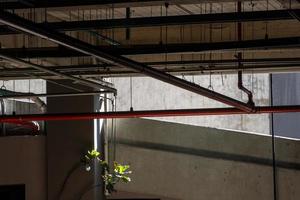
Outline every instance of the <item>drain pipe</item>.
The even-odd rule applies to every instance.
[[[248,95],[248,103],[249,107],[253,108],[255,107],[255,103],[253,101],[253,96],[252,92],[243,86],[242,74],[242,70],[241,70],[243,66],[241,62],[241,61],[243,57],[241,52],[239,52],[237,56],[239,72],[238,70],[238,88],[244,92]],[[237,26],[238,36],[238,40],[239,42],[242,41],[242,23],[240,22],[238,22],[238,28]],[[239,14],[242,12],[242,5],[241,1],[238,1],[237,4],[237,10]],[[255,109],[252,109],[252,112],[255,112]]]
[[[253,96],[252,92],[245,87],[244,87],[243,83],[242,70],[240,70],[238,72],[238,88],[244,92],[248,95],[248,100],[247,104],[252,107],[254,108],[255,106],[255,104],[253,100]],[[238,65],[239,69],[243,68],[242,67],[241,60],[242,54],[240,53],[238,53]]]

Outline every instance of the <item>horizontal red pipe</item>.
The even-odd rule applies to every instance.
[[[284,106],[262,107],[256,107],[256,112],[249,113],[235,108],[218,108],[196,109],[190,109],[168,110],[155,110],[131,111],[108,112],[98,113],[74,113],[52,114],[47,114],[25,115],[20,115],[0,116],[0,122],[6,122],[29,121],[33,121],[66,120],[85,120],[98,119],[121,118],[129,118],[152,117],[161,117],[184,116],[190,116],[213,115],[224,115],[247,114],[252,114],[275,113],[279,113],[300,112],[300,106],[296,105],[297,106]]]

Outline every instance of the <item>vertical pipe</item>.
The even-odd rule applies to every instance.
[[[275,141],[274,121],[274,115],[275,114],[271,113],[271,124],[270,128],[272,137],[272,144],[271,142],[272,148],[272,166],[273,190],[273,196],[274,200],[277,200],[277,179],[276,166]],[[271,73],[270,75],[270,103],[272,107],[273,105],[273,77]]]
[[[0,99],[1,109],[2,116],[3,115],[5,115],[5,104],[3,99]],[[6,134],[6,132],[5,123],[1,123],[2,132],[2,136],[5,136]]]
[[[101,178],[103,174],[103,170],[99,162],[99,161],[94,160],[94,186],[97,186],[99,189],[94,190],[94,200],[105,200],[104,188],[104,184],[102,178]],[[101,152],[101,159],[104,160],[104,147],[103,149],[104,144],[103,135],[104,131],[103,126],[103,119],[94,119],[94,145],[94,149],[100,152]],[[102,98],[101,100],[99,95],[95,95],[97,96],[94,96],[94,107],[96,112],[100,112],[103,110],[104,104],[103,100]]]
[[[248,95],[248,105],[250,105],[252,107],[256,106],[255,105],[253,101],[253,97],[252,92],[243,86],[242,66],[241,61],[243,58],[242,52],[238,52],[238,57],[237,55],[238,63],[238,67],[240,70],[238,72],[238,88],[244,92]],[[238,25],[237,29],[238,41],[241,42],[242,40],[242,23],[239,21],[237,25]],[[237,10],[240,15],[242,11],[242,5],[241,1],[238,1],[237,4]]]

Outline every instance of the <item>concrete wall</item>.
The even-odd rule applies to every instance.
[[[42,136],[18,136],[16,137],[0,137],[0,155],[1,159],[0,170],[0,185],[25,184],[26,196],[26,200],[47,200],[47,188],[46,165],[46,138]]]
[[[273,105],[299,105],[300,101],[300,95],[299,91],[300,87],[299,85],[300,81],[300,73],[293,73],[291,74],[276,74],[272,75],[272,87]],[[300,113],[274,113],[273,116],[273,129],[275,134],[281,136],[296,138],[300,139],[300,126],[299,121],[300,117]]]
[[[94,135],[94,125],[93,120],[84,120],[82,121],[49,121],[47,124],[47,144],[48,166],[48,200],[56,200],[60,198],[63,200],[70,200],[77,199],[86,190],[94,184],[94,178],[93,173],[86,172],[84,165],[79,163],[87,151],[94,148],[93,133]],[[48,99],[48,113],[63,113],[86,112],[95,112],[95,102],[93,96],[82,96],[80,97],[74,97],[52,98]],[[49,83],[47,86],[47,92],[71,92],[66,89]],[[63,81],[64,84],[72,84],[71,82]]]
[[[249,133],[230,131],[164,122],[142,119],[126,119],[117,121],[117,133],[116,160],[122,163],[129,163],[133,171],[131,184],[119,184],[118,189],[122,191],[147,194],[183,200],[229,200],[236,199],[251,200],[256,199],[273,200],[273,191],[271,141],[271,137]],[[283,139],[276,139],[277,177],[279,200],[298,200],[300,196],[300,141]]]
[[[225,105],[201,96],[151,78],[141,77],[133,78],[132,77],[133,83],[132,93],[133,107],[136,110],[169,109],[224,107]],[[223,116],[180,117],[156,118],[158,120],[175,122],[194,125],[219,128],[249,131],[257,132],[267,134],[270,132],[269,123],[270,125],[269,115],[245,115]],[[250,74],[244,75],[243,82],[246,87],[253,91],[254,99],[256,105],[263,106],[269,105],[269,74]],[[247,102],[247,96],[237,88],[237,75],[212,75],[211,80],[213,89],[216,91],[231,97]],[[118,90],[117,105],[118,110],[130,110],[130,78],[113,78],[113,82]],[[209,76],[205,75],[199,76],[185,76],[184,78],[190,81],[198,84],[206,88],[209,86]]]

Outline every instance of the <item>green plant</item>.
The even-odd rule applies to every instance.
[[[105,184],[105,188],[108,193],[111,193],[115,191],[114,187],[117,183],[122,182],[127,183],[131,181],[130,177],[128,176],[133,172],[129,170],[130,166],[128,165],[123,165],[116,162],[114,162],[113,170],[111,171],[109,166],[107,162],[102,160],[101,161],[100,155],[101,157],[101,153],[96,150],[92,150],[87,152],[88,153],[84,156],[85,158],[85,163],[89,166],[91,166],[91,162],[95,160],[99,163],[102,168],[104,172],[102,176],[103,180]]]

